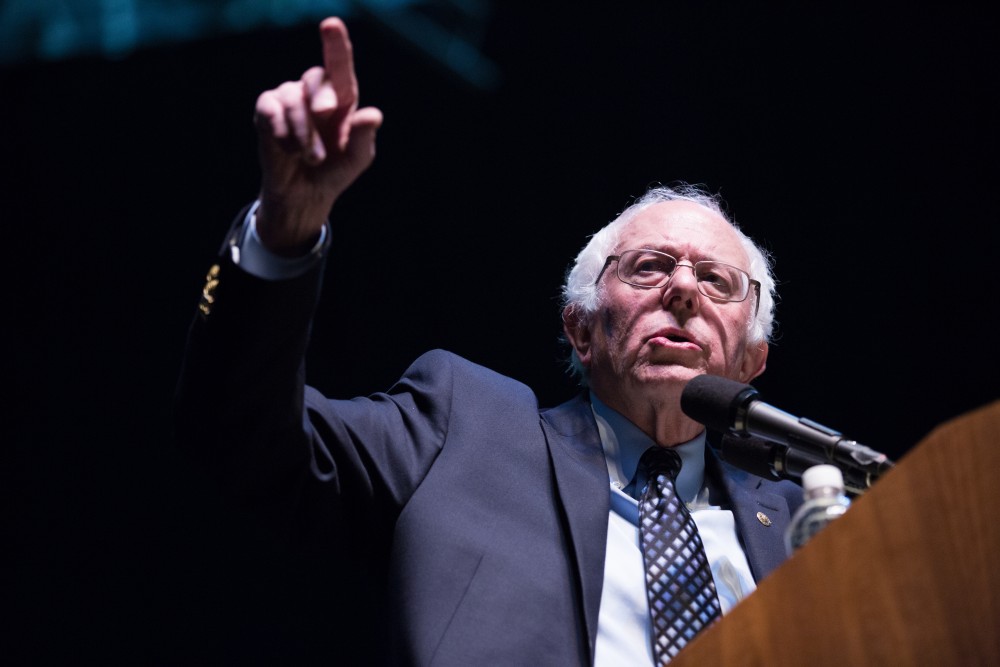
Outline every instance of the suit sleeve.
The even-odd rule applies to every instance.
[[[364,524],[392,521],[424,476],[443,445],[451,403],[451,379],[447,354],[424,355],[389,391],[369,397],[334,401],[305,386],[305,356],[313,314],[318,302],[322,280],[322,265],[292,279],[269,281],[252,276],[233,264],[225,250],[208,274],[197,314],[191,326],[175,397],[174,423],[176,443],[201,466],[206,467],[231,499],[280,531],[319,525]]]

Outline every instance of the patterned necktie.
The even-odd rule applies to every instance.
[[[720,604],[705,551],[694,521],[675,489],[675,478],[681,467],[680,456],[671,449],[655,446],[643,453],[640,463],[647,471],[647,481],[639,501],[641,542],[646,570],[646,586],[653,631],[653,645],[656,664],[665,665],[700,631],[721,615]]]

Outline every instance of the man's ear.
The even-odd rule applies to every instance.
[[[766,363],[769,347],[767,343],[762,341],[758,343],[748,343],[745,355],[741,367],[740,380],[746,384],[763,373],[766,367]]]
[[[591,357],[591,334],[587,318],[581,315],[578,308],[571,305],[564,307],[562,317],[564,334],[572,346],[580,362],[585,368],[589,368]]]

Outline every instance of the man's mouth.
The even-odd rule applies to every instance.
[[[684,351],[688,353],[700,353],[703,349],[696,336],[690,334],[682,329],[674,327],[667,327],[654,333],[648,340],[649,344],[654,348],[676,352]]]

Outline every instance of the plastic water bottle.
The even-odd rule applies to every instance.
[[[832,465],[823,464],[810,467],[802,475],[805,502],[794,514],[785,536],[786,552],[790,555],[831,522],[843,515],[850,508],[850,499],[845,495],[843,476],[839,468]]]

